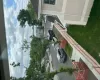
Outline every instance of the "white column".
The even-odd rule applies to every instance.
[[[84,21],[85,15],[87,11],[88,5],[88,4],[90,0],[85,0],[85,2],[83,12],[81,17],[81,21]]]
[[[67,0],[63,0],[62,12],[63,13],[65,13],[67,2]]]

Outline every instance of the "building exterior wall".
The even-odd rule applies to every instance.
[[[54,0],[56,1],[55,4],[56,5],[46,4],[45,5],[44,0],[42,0],[42,12],[41,10],[42,14],[57,15],[58,17],[62,22],[62,23],[66,24],[64,23],[71,24],[82,25],[86,25],[86,24],[88,20],[91,9],[93,4],[94,0]]]
[[[63,1],[64,0],[55,0],[55,5],[47,4],[45,4],[43,0],[42,1],[43,6],[42,4],[42,10],[47,10],[52,11],[61,12],[62,11]]]
[[[84,21],[87,22],[87,20],[88,20],[91,9],[91,8],[93,4],[94,0],[90,0],[92,1],[89,1],[88,5],[85,16]]]
[[[67,0],[65,12],[65,14],[70,15],[77,15],[75,16],[80,17],[82,15],[83,7],[84,9],[85,0]]]
[[[81,20],[81,16],[73,15],[64,15],[64,20],[74,21],[80,21]],[[66,21],[66,22],[67,22],[68,21]]]
[[[77,61],[75,62],[79,62],[80,58],[80,56],[79,51],[78,53],[74,47],[73,46],[73,50],[71,59]]]

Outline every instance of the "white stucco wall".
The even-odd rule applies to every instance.
[[[67,0],[65,12],[65,14],[70,15],[76,15],[77,17],[77,18],[81,16],[82,14],[82,12],[84,8],[85,2],[87,0]]]
[[[84,20],[86,23],[89,17],[89,13],[90,15],[91,10],[94,0],[90,0],[92,1],[89,1],[88,5],[89,5],[87,8],[86,13],[84,19]]]
[[[71,59],[77,61],[75,62],[79,62],[80,58],[79,52],[77,51],[76,50],[73,46],[73,50]]]
[[[57,15],[59,19],[60,19],[63,24],[64,22],[64,27],[66,23],[69,24],[84,25],[86,25],[87,22],[89,17],[90,13],[94,0],[54,0],[56,1],[55,4],[55,5],[48,4],[44,4],[43,1],[43,0],[42,1],[42,9],[41,13],[43,14],[56,15]]]
[[[62,11],[63,1],[64,0],[55,0],[55,5],[47,4],[45,4],[43,0],[42,1],[43,6],[42,4],[42,10],[46,10],[53,11],[61,12]]]

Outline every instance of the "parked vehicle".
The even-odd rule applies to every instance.
[[[67,60],[67,55],[63,48],[59,49],[58,50],[57,55],[58,61],[62,62],[60,63],[65,63]]]
[[[49,40],[53,40],[53,37],[55,37],[55,35],[53,31],[52,30],[48,30],[49,36],[50,34]]]

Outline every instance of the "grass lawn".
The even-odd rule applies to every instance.
[[[90,17],[86,26],[85,27],[81,26],[70,25],[68,28],[68,32],[81,46],[88,52],[89,52],[90,55],[94,57],[97,61],[99,64],[100,62],[100,55],[99,57],[100,53],[100,0],[93,0],[95,1],[93,7],[91,11]]]

